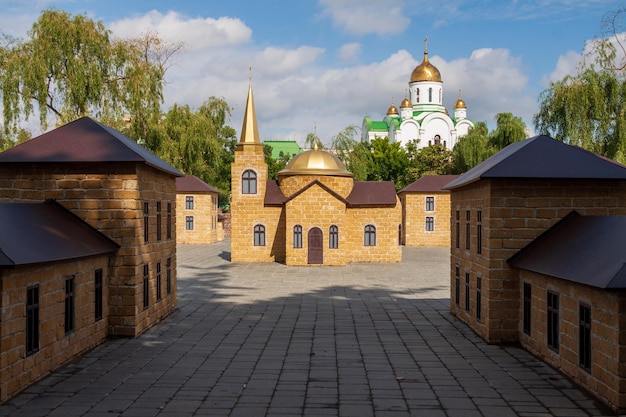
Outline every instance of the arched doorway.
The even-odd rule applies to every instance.
[[[323,264],[323,231],[319,228],[315,227],[310,229],[308,233],[308,264]]]

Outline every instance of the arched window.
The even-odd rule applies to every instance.
[[[242,194],[257,194],[257,175],[255,171],[249,169],[243,172],[242,179]]]
[[[440,134],[439,136],[438,134],[434,136],[434,144],[436,145],[440,145],[441,143],[441,139]]]
[[[418,87],[416,90],[416,103],[419,103],[420,99],[419,101],[419,94],[420,92]]]
[[[302,226],[300,225],[295,225],[293,229],[293,247],[296,248],[302,248]]]
[[[398,227],[398,244],[399,246],[402,245],[402,224],[399,224]]]
[[[262,225],[255,225],[254,228],[254,246],[265,246],[265,227]]]
[[[337,249],[338,247],[338,226],[334,225],[331,225],[329,229],[329,248],[332,249]]]
[[[376,227],[372,225],[366,225],[364,229],[364,246],[376,246]]]
[[[431,89],[430,87],[428,91],[429,95],[429,100],[428,98],[429,103],[432,102],[432,86]]]

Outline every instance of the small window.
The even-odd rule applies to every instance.
[[[192,216],[186,216],[185,229],[188,230],[194,230],[194,217]]]
[[[532,334],[531,333],[531,306],[532,292],[530,283],[524,283],[523,286],[523,332],[528,335]]]
[[[172,206],[171,202],[167,202],[167,214],[166,235],[166,239],[171,239],[172,237]]]
[[[425,211],[434,211],[435,209],[435,201],[433,196],[428,196],[426,197],[425,198]]]
[[[95,321],[102,320],[103,316],[103,269],[96,269],[94,275],[94,304],[95,308],[94,313]]]
[[[149,242],[149,203],[144,201],[143,206],[143,221],[144,237],[144,241],[145,243]]]
[[[548,290],[547,297],[547,341],[548,347],[557,352],[559,349],[559,294]]]
[[[157,204],[156,229],[156,240],[159,241],[161,240],[162,224],[162,212],[161,214],[162,203],[159,201]]]
[[[481,321],[481,314],[482,300],[481,296],[482,296],[481,292],[482,288],[482,281],[481,277],[477,277],[476,280],[476,317],[477,321]]]
[[[431,216],[427,217],[426,216],[425,227],[425,231],[429,231],[430,232],[434,231],[434,217],[429,217]]]
[[[39,350],[39,285],[35,285],[27,288],[26,317],[26,355],[28,356],[33,354]]]
[[[167,259],[166,266],[166,292],[169,296],[172,292],[172,278],[171,274],[172,270],[172,259],[171,257]]]
[[[466,311],[470,311],[470,274],[466,272],[465,277],[465,309]]]
[[[185,206],[186,210],[194,210],[194,196],[186,196],[185,199]]]
[[[300,225],[295,225],[293,231],[293,247],[296,248],[302,248],[302,226]]]
[[[254,246],[265,246],[265,227],[262,225],[258,225],[254,226]]]
[[[399,224],[398,227],[398,245],[401,246],[403,244],[402,239],[403,232],[402,228],[402,224]]]
[[[161,281],[161,262],[157,262],[156,265],[156,300],[158,301],[162,299],[161,292],[162,288]]]
[[[589,372],[591,368],[591,310],[590,306],[581,303],[579,306],[579,364],[581,368]]]
[[[372,225],[366,225],[364,229],[364,246],[376,246],[376,227]]]
[[[458,250],[460,247],[460,212],[458,209],[455,216],[456,220],[455,227],[455,246]]]
[[[460,269],[457,265],[455,268],[455,303],[457,307],[460,307]]]
[[[428,91],[428,101],[429,103],[432,102],[432,88],[429,88]]]
[[[143,308],[144,310],[148,308],[149,306],[150,295],[149,292],[149,265],[147,264],[143,266]]]
[[[245,170],[242,176],[242,194],[257,194],[257,175],[255,171],[251,170]]]
[[[64,326],[66,335],[75,329],[75,276],[69,276],[65,278],[65,301],[64,322]]]
[[[467,209],[466,214],[465,234],[466,245],[465,249],[470,251],[470,211],[468,210]]]
[[[329,231],[329,248],[332,249],[338,249],[338,226],[335,225],[331,225]]]
[[[477,228],[476,232],[477,246],[477,254],[482,254],[482,211],[478,210],[480,211],[477,211]]]

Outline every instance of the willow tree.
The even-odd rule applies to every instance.
[[[541,133],[547,134],[558,140],[580,147],[626,164],[626,61],[625,36],[623,32],[626,27],[621,22],[621,18],[626,12],[626,8],[606,15],[603,21],[603,33],[592,42],[592,54],[588,55],[577,74],[565,76],[562,80],[554,82],[539,96],[540,108],[534,119],[536,129]]]
[[[23,41],[4,35],[0,50],[0,94],[2,98],[4,127],[6,131],[16,131],[21,123],[38,113],[40,127],[46,131],[50,117],[59,126],[86,115],[91,115],[114,127],[124,126],[123,116],[130,116],[136,133],[146,132],[146,120],[153,122],[158,119],[162,102],[162,92],[167,62],[182,45],[166,45],[155,35],[146,35],[142,39],[115,40],[101,22],[92,20],[83,15],[71,15],[62,11],[52,9],[44,11],[28,33],[29,38]]]

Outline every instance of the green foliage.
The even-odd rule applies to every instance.
[[[400,190],[425,175],[444,175],[454,173],[454,164],[451,151],[441,144],[433,145],[417,150],[417,141],[412,141],[407,144],[407,150],[409,157],[409,162],[408,167],[403,174],[399,176],[396,182],[396,188]]]
[[[376,138],[370,142],[371,156],[371,160],[368,171],[367,180],[374,181],[396,181],[404,172],[408,166],[409,161],[408,154],[404,148],[402,148],[400,142],[390,142],[389,138]]]
[[[273,148],[268,144],[264,144],[263,146],[265,161],[268,166],[268,179],[273,180],[278,180],[277,173],[285,168],[290,159],[291,158],[289,154],[285,154],[282,150],[279,154],[278,160],[272,157],[272,152]]]
[[[53,116],[59,126],[86,115],[90,115],[115,128],[123,127],[123,116],[131,114],[135,139],[145,139],[149,125],[158,121],[162,99],[162,90],[167,61],[181,46],[164,45],[159,38],[153,35],[147,35],[141,39],[112,41],[110,33],[101,22],[95,22],[83,15],[73,16],[65,12],[52,9],[43,12],[30,31],[28,41],[21,41],[4,36],[0,51],[0,93],[2,97],[4,126],[7,131],[16,131],[20,123],[38,112],[40,126],[46,131],[49,116]]]
[[[590,151],[616,160],[622,163],[626,162],[626,84],[616,71],[608,70],[597,71],[592,68],[588,68],[573,76],[567,76],[563,79],[553,83],[540,95],[540,108],[534,119],[536,129],[540,132],[551,136],[556,139],[573,145],[580,146]]]

